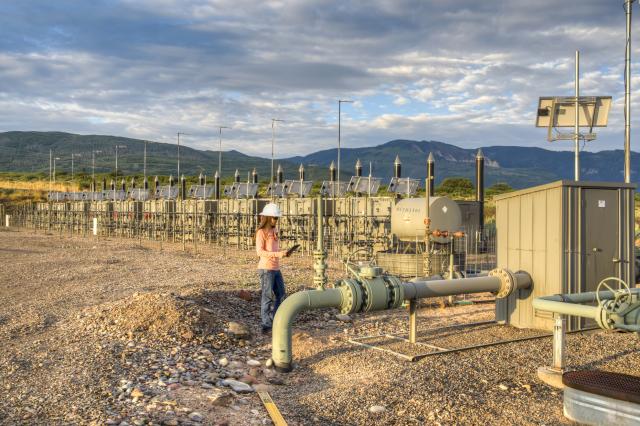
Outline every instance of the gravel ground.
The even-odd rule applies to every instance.
[[[562,414],[562,394],[538,381],[535,368],[551,361],[551,338],[546,338],[426,357],[415,363],[347,342],[352,338],[389,334],[407,336],[407,313],[400,310],[353,316],[349,321],[336,320],[336,311],[306,312],[294,324],[294,349],[296,368],[291,374],[279,374],[269,367],[270,338],[259,333],[259,301],[254,253],[203,246],[183,252],[182,246],[133,241],[73,238],[2,229],[0,239],[0,424],[119,424],[124,425],[228,424],[248,425],[271,424],[255,390],[268,390],[289,424],[348,425],[369,424],[568,424]],[[441,330],[437,327],[493,319],[493,304],[478,304],[443,308],[439,303],[424,304],[419,313],[419,341],[447,349],[540,333],[492,325]],[[629,373],[640,371],[640,347],[636,335],[595,332],[568,335],[568,362],[571,368],[596,368]],[[283,270],[289,292],[311,286],[312,258],[299,256],[287,260]],[[362,340],[411,355],[427,352],[432,349],[385,337]],[[333,262],[328,269],[331,281],[343,274]]]

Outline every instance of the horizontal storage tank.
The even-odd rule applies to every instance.
[[[424,221],[426,217],[426,202],[425,198],[407,198],[400,201],[392,208],[391,215],[391,233],[395,235],[400,241],[415,241],[417,236],[422,241],[424,237],[426,227]],[[431,222],[430,229],[433,230],[455,232],[461,230],[461,212],[456,202],[446,197],[430,197],[430,216]],[[441,243],[449,242],[447,238],[439,237],[435,237],[431,240]]]

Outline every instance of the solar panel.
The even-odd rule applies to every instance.
[[[111,200],[122,201],[126,199],[126,192],[121,190],[107,190],[109,191],[104,191],[104,198],[107,200]]]
[[[328,196],[334,196],[338,197],[343,196],[346,194],[348,186],[348,182],[341,182],[338,186],[338,182],[334,181],[323,181],[322,185],[320,189],[321,194]]]
[[[415,194],[419,185],[419,180],[415,179],[407,178],[395,178],[391,178],[391,180],[388,189],[391,193],[411,195]]]
[[[232,184],[234,185],[225,185],[223,191],[223,195],[232,198],[236,196],[237,188],[236,184]]]
[[[284,185],[285,185],[288,195],[296,195],[302,197],[307,196],[311,191],[312,186],[314,181],[287,180],[286,180]]]
[[[379,190],[382,178],[367,177],[361,177],[353,176],[349,183],[348,190],[349,192],[364,193],[372,195],[376,194]]]
[[[67,195],[67,200],[72,201],[82,201],[83,199],[83,193],[81,192],[70,192],[65,194]]]
[[[255,183],[239,183],[235,185],[237,185],[236,198],[253,198],[257,195],[259,184]]]
[[[178,188],[179,187],[166,185],[167,186],[160,186],[156,191],[156,198],[171,199],[176,199],[179,191]]]
[[[273,183],[273,189],[271,184],[270,184],[267,189],[267,194],[270,196],[280,197],[284,197],[286,195],[286,191],[285,184],[281,183]]]
[[[95,192],[88,192],[86,193],[88,201],[89,200],[95,201],[99,201],[103,200],[104,196],[103,192],[99,191]]]
[[[193,198],[203,199],[210,198],[213,194],[215,189],[214,185],[192,185],[189,190],[189,196]]]
[[[149,191],[141,188],[136,188],[129,191],[129,198],[130,198],[137,201],[145,201],[149,199]]]
[[[49,192],[48,196],[48,200],[51,201],[64,201],[66,197],[66,193],[62,192]]]

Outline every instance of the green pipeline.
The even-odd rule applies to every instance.
[[[506,297],[518,289],[530,287],[531,277],[525,272],[514,273],[504,269],[496,269],[487,276],[463,279],[404,282],[393,276],[381,275],[378,267],[360,268],[358,278],[341,280],[333,289],[302,291],[289,296],[279,307],[273,322],[272,357],[276,368],[280,371],[290,371],[292,367],[292,324],[297,314],[304,310],[324,308],[337,308],[344,314],[385,310],[399,308],[405,300],[412,300],[433,297],[484,292],[494,292],[499,297]]]

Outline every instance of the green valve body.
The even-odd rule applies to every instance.
[[[404,289],[401,284],[401,282],[397,277],[379,274],[380,268],[370,267],[360,269],[359,278],[341,280],[336,284],[336,288],[340,289],[343,294],[343,302],[341,308],[341,312],[345,314],[376,311],[397,308],[401,306],[404,300]]]

